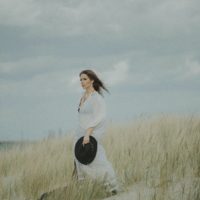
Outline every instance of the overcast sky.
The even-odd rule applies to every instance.
[[[104,82],[111,94],[104,93],[107,105],[108,119],[112,122],[125,122],[142,115],[155,115],[161,113],[171,113],[185,115],[200,115],[200,6],[200,2],[196,0],[97,0],[0,0],[0,140],[31,139],[39,139],[45,137],[51,132],[66,132],[76,127],[77,111],[80,95],[83,90],[80,85],[79,72],[85,69],[93,69]]]

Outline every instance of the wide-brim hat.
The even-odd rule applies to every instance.
[[[94,159],[96,155],[97,151],[97,143],[96,139],[92,136],[89,136],[90,142],[86,144],[83,145],[83,138],[84,138],[83,136],[79,138],[76,143],[74,149],[75,155],[78,161],[81,163],[86,165],[91,163]]]

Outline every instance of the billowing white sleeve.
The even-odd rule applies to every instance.
[[[93,110],[90,122],[88,123],[87,128],[94,127],[96,126],[103,121],[106,117],[106,107],[105,102],[103,98],[104,97],[96,97],[96,99],[95,97],[91,103],[92,105],[92,110]]]

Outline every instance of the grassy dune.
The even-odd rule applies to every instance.
[[[124,185],[125,189],[129,186],[139,183],[147,188],[151,189],[151,194],[146,199],[159,200],[183,199],[200,200],[200,118],[196,117],[161,116],[152,118],[141,118],[125,124],[118,125],[114,124],[110,124],[103,141],[107,154],[108,159],[111,161],[121,183]],[[72,136],[62,136],[42,140],[39,142],[22,147],[15,147],[4,151],[0,151],[0,200],[8,199],[21,200],[38,199],[43,192],[58,188],[62,188],[68,184],[68,190],[58,190],[50,199],[66,199],[70,200],[74,199],[85,200],[106,198],[107,194],[100,183],[88,179],[84,184],[78,184],[70,178],[73,170],[72,149]]]

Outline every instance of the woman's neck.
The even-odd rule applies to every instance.
[[[94,92],[96,90],[94,88],[90,88],[88,89],[84,92],[88,95]]]

